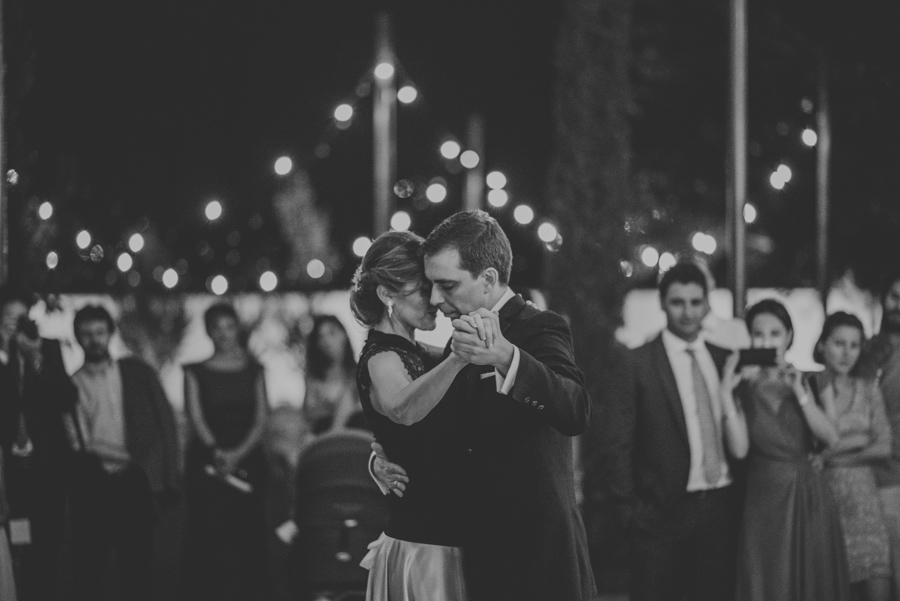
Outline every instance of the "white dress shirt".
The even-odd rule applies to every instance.
[[[109,473],[115,473],[125,468],[130,460],[126,444],[122,378],[118,362],[111,361],[96,365],[86,364],[73,375],[72,379],[79,392],[78,416],[87,449],[100,457],[104,467]]]
[[[509,369],[505,377],[500,374],[499,370],[494,370],[497,386],[497,392],[507,395],[513,386],[514,386],[520,361],[520,350],[513,344],[513,358]],[[497,302],[491,309],[491,312],[499,314],[499,312],[506,303],[516,295],[511,288],[507,288],[505,292]]]
[[[703,445],[692,372],[692,361],[689,349],[693,351],[708,389],[712,405],[713,414],[719,435],[723,436],[724,426],[722,418],[722,410],[719,398],[719,380],[718,371],[707,348],[702,333],[694,342],[689,343],[676,336],[666,329],[661,336],[675,379],[686,422],[691,461],[687,491],[692,492],[720,488],[731,483],[731,475],[723,455],[723,464],[720,479],[713,483],[707,482],[704,473]],[[721,442],[723,450],[727,447],[723,438]]]

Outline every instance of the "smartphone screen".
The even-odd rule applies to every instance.
[[[744,349],[740,350],[739,366],[749,366],[753,365],[762,366],[772,366],[776,365],[776,349],[772,348],[752,348],[750,349]]]

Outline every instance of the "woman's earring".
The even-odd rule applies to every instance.
[[[394,302],[390,301],[387,306],[387,310],[389,318],[389,319],[392,318],[393,310],[393,303]]]

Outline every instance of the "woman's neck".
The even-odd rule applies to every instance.
[[[391,334],[403,337],[411,342],[415,342],[414,335],[414,328],[405,326],[397,321],[385,316],[379,323],[375,325],[373,329],[382,333]]]
[[[324,376],[324,380],[340,379],[344,379],[345,375],[345,370],[343,364],[339,362],[333,361],[330,366],[325,369]]]
[[[242,361],[246,359],[247,354],[245,350],[238,346],[233,347],[219,348],[214,350],[214,358],[224,361]]]
[[[840,373],[830,368],[826,367],[826,373],[828,378],[836,389],[839,388],[844,389],[849,387],[852,382],[852,377],[846,373]]]

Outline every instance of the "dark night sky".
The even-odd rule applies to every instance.
[[[373,64],[373,3],[338,0],[325,2],[44,2],[31,15],[35,37],[35,88],[27,111],[29,150],[36,151],[34,192],[51,196],[75,178],[83,187],[64,210],[72,225],[59,233],[70,238],[82,226],[114,245],[146,215],[164,241],[187,246],[186,240],[204,235],[202,208],[210,198],[222,199],[227,217],[219,229],[238,228],[256,211],[264,213],[277,183],[272,161],[283,153],[311,170],[320,205],[330,213],[337,246],[345,252],[356,235],[369,233],[371,208],[371,137],[370,98],[357,99],[360,113],[348,131],[334,131],[331,115],[336,104],[353,99],[356,84]],[[540,204],[549,153],[553,47],[561,9],[555,2],[390,2],[399,64],[423,96],[412,106],[399,106],[399,177],[420,178],[445,175],[452,193],[443,206],[419,211],[412,228],[426,231],[459,202],[462,177],[448,174],[437,156],[438,145],[447,135],[464,136],[468,114],[478,110],[487,120],[487,168],[502,168],[510,178],[509,190],[517,200]],[[334,149],[328,159],[314,159],[311,152],[327,133]],[[266,247],[276,255],[284,249]]]
[[[87,2],[7,0],[7,32],[16,27],[6,44],[10,90],[31,64],[34,86],[23,101],[12,97],[11,157],[27,184],[10,195],[18,210],[32,211],[44,197],[57,201],[56,221],[36,237],[44,247],[60,249],[60,277],[67,259],[79,264],[80,273],[58,288],[103,290],[103,271],[75,259],[74,234],[84,226],[112,253],[143,222],[156,242],[149,245],[143,261],[169,265],[184,257],[197,277],[188,287],[199,290],[207,274],[222,270],[228,232],[240,231],[243,272],[258,271],[257,255],[270,257],[273,266],[283,265],[287,251],[270,204],[283,182],[272,173],[273,159],[285,153],[310,172],[319,203],[331,219],[335,243],[347,263],[332,285],[344,286],[354,260],[348,250],[354,237],[369,233],[371,209],[371,99],[359,98],[357,116],[348,130],[336,131],[331,114],[336,104],[352,100],[357,83],[372,66],[374,3],[344,0],[229,2]],[[835,146],[833,168],[835,270],[863,265],[870,285],[880,266],[874,258],[900,250],[900,205],[895,198],[900,169],[893,146],[900,129],[900,38],[894,35],[887,2],[861,0],[851,6],[826,6],[806,0],[761,0],[750,5],[750,199],[761,211],[752,232],[771,236],[776,251],[751,262],[751,285],[797,285],[813,281],[813,153],[797,144],[798,132],[813,119],[800,109],[800,100],[815,95],[815,60],[804,45],[824,31],[832,52]],[[475,110],[485,116],[487,131],[486,167],[506,172],[513,203],[496,214],[512,237],[520,281],[538,285],[543,252],[530,229],[512,223],[511,205],[523,201],[541,209],[551,145],[555,40],[562,12],[562,1],[466,0],[382,2],[392,12],[401,77],[413,80],[425,100],[399,108],[399,177],[422,181],[442,174],[450,184],[447,202],[414,210],[413,229],[423,233],[458,206],[463,177],[448,173],[436,150],[448,135],[463,137],[468,116]],[[668,0],[638,0],[635,4],[635,103],[633,135],[635,179],[655,182],[649,191],[672,219],[635,238],[634,244],[683,245],[693,226],[721,235],[724,202],[727,87],[727,22],[724,4],[710,0],[674,5]],[[795,180],[783,194],[768,187],[768,172],[783,159],[794,166]],[[201,211],[210,198],[221,198],[227,210],[221,223],[207,226]],[[217,255],[203,262],[196,251],[199,239],[208,239]],[[324,138],[331,142],[331,155],[315,160],[313,151]],[[264,217],[262,229],[249,233],[247,220],[257,212]]]

